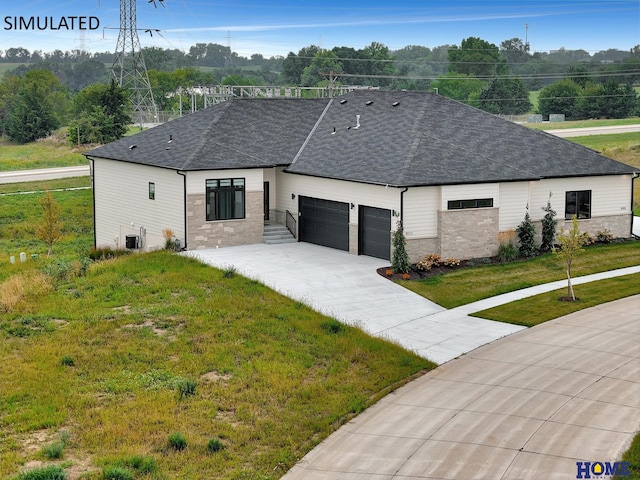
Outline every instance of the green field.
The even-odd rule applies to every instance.
[[[92,241],[91,190],[54,191],[65,227],[63,240],[54,246],[54,257],[45,258],[46,246],[34,237],[41,214],[39,193],[3,196],[0,229],[0,385],[0,478],[11,478],[28,463],[32,467],[59,465],[87,479],[122,478],[167,479],[172,478],[276,479],[331,432],[378,399],[435,365],[397,346],[341,324],[230,270],[221,271],[166,251],[125,256],[114,260],[86,263],[85,258]],[[85,179],[52,181],[48,188],[80,186]],[[178,452],[169,444],[179,432],[188,445]],[[28,262],[9,264],[9,256],[27,252]],[[126,470],[130,476],[108,476],[117,469]],[[217,454],[208,447],[210,441],[223,447]],[[32,184],[20,189],[27,192],[38,185]],[[4,193],[18,188],[7,185]]]

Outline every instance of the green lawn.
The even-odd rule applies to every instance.
[[[259,283],[165,251],[133,255],[90,265],[85,275],[81,261],[92,243],[91,190],[53,192],[61,208],[66,231],[51,260],[45,257],[46,247],[33,236],[41,214],[38,202],[42,193],[3,196],[0,223],[0,382],[0,478],[12,478],[26,463],[71,468],[91,479],[107,478],[102,473],[125,468],[139,478],[276,479],[336,428],[386,394],[435,365],[397,346],[343,325],[277,293]],[[85,186],[86,178],[58,180],[47,185],[2,186],[1,191],[28,191],[46,186],[50,189]],[[168,446],[170,434],[181,433],[188,444],[182,452]],[[9,254],[17,258],[22,250],[28,254],[28,262],[9,264]],[[225,448],[213,454],[207,444],[218,441]],[[61,459],[47,459],[58,449]]]
[[[565,278],[564,267],[553,254],[549,253],[533,259],[502,264],[486,265],[456,270],[420,281],[399,281],[401,285],[447,308],[452,308],[493,296]],[[630,241],[622,244],[596,245],[585,248],[585,253],[576,260],[572,270],[575,276],[585,275],[630,266],[640,265],[640,241]]]
[[[24,170],[46,168],[70,166],[83,165],[87,165],[87,160],[82,154],[82,150],[75,149],[65,141],[43,140],[22,145],[12,143],[3,138],[0,142],[0,171]]]
[[[561,297],[568,296],[566,288],[527,298],[489,309],[474,313],[473,316],[493,320],[527,326],[532,326],[587,308],[629,296],[640,294],[640,274],[634,274],[574,286],[574,294],[578,300],[574,302],[560,301]]]

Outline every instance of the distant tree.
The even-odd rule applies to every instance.
[[[43,214],[40,222],[36,227],[36,237],[47,245],[48,249],[48,257],[52,254],[54,244],[58,242],[62,237],[63,224],[60,219],[60,207],[53,197],[50,191],[46,191],[44,195],[39,201],[43,210]]]
[[[289,53],[284,61],[282,66],[283,72],[283,78],[286,83],[294,85],[300,85],[304,69],[310,65],[315,56],[321,49],[319,46],[312,45],[302,48],[296,55],[292,52]]]
[[[467,102],[473,93],[479,94],[487,85],[487,82],[479,79],[472,75],[453,73],[449,73],[441,76],[429,86],[433,89],[437,89],[437,93],[452,99],[464,102]]]
[[[576,300],[571,281],[571,269],[574,261],[583,251],[583,238],[579,229],[579,224],[576,216],[572,216],[572,227],[565,233],[564,228],[558,236],[559,247],[552,250],[564,264],[568,282],[568,296],[574,301]]]
[[[591,81],[588,67],[583,63],[578,64],[570,64],[567,77],[573,81],[580,86],[584,87]]]
[[[581,94],[581,90],[580,86],[570,79],[564,79],[546,87],[541,90],[538,98],[539,112],[543,117],[548,118],[549,114],[564,114],[567,119],[575,119],[577,116],[577,106],[578,100]]]
[[[321,82],[326,81],[328,77],[322,75],[332,71],[337,73],[342,72],[343,68],[341,63],[335,53],[327,50],[323,50],[316,53],[316,54],[311,62],[303,71],[300,84],[303,86],[318,86]]]
[[[11,107],[7,120],[7,134],[11,140],[21,143],[28,143],[47,136],[54,130],[59,127],[67,106],[67,99],[59,80],[51,72],[44,70],[37,70],[27,73],[20,83],[19,91]]]
[[[530,111],[532,105],[529,99],[529,93],[521,79],[517,78],[506,78],[498,77],[492,81],[481,93],[479,99],[479,107],[484,110],[496,114],[521,114]]]
[[[529,53],[529,45],[519,38],[513,38],[500,43],[500,54],[506,59],[508,66],[514,66],[527,63],[531,59],[531,55]]]
[[[395,74],[395,67],[392,61],[388,47],[378,42],[373,42],[362,50],[362,56],[367,60],[364,64],[365,74],[369,76],[366,84],[374,86],[384,86],[390,84],[390,79],[383,77]]]
[[[619,85],[616,81],[610,80],[602,84],[588,84],[584,89],[576,105],[578,118],[626,118],[632,115],[635,111],[637,107],[637,94],[631,85],[623,86]]]
[[[77,116],[74,122],[69,126],[69,140],[76,145],[84,143],[95,143],[104,144],[122,137],[127,130],[128,126],[131,122],[130,112],[128,110],[128,91],[119,86],[113,79],[108,85],[100,84],[92,85],[86,88],[77,95],[75,101],[75,111]]]
[[[508,73],[508,68],[504,59],[500,57],[500,52],[497,46],[479,38],[475,37],[470,37],[461,41],[461,47],[453,46],[448,51],[449,63],[449,71],[463,74],[474,75],[478,77],[490,77],[503,74]]]

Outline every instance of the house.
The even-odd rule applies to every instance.
[[[558,214],[560,228],[576,214],[583,230],[593,233],[607,228],[615,237],[631,236],[633,181],[639,170],[558,137],[527,128],[438,95],[421,92],[361,90],[331,99],[234,99],[86,152],[91,165],[94,194],[95,246],[152,249],[164,246],[163,230],[170,229],[181,246],[189,250],[261,243],[266,222],[287,225],[297,240],[387,259],[391,256],[391,234],[401,220],[407,240],[407,250],[413,262],[430,253],[461,259],[489,256],[497,253],[499,233],[517,227],[527,210],[539,226],[548,197]]]

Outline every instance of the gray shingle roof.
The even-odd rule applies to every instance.
[[[234,99],[205,109],[91,150],[85,155],[187,171],[192,170],[269,167],[280,165],[288,165],[295,156],[327,104],[327,99],[300,100],[296,99]]]
[[[265,167],[288,165],[286,171],[299,174],[394,186],[432,185],[532,180],[554,177],[629,174],[637,170],[603,156],[594,151],[546,133],[532,130],[438,95],[421,92],[362,90],[333,99],[234,99],[92,150],[87,155],[182,170],[204,170]]]
[[[634,169],[572,142],[501,119],[495,116],[444,97],[424,92],[381,91],[356,91],[333,100],[308,143],[287,172],[397,186],[430,185],[529,180],[544,178],[632,173]],[[355,129],[356,115],[360,115],[360,127]]]

